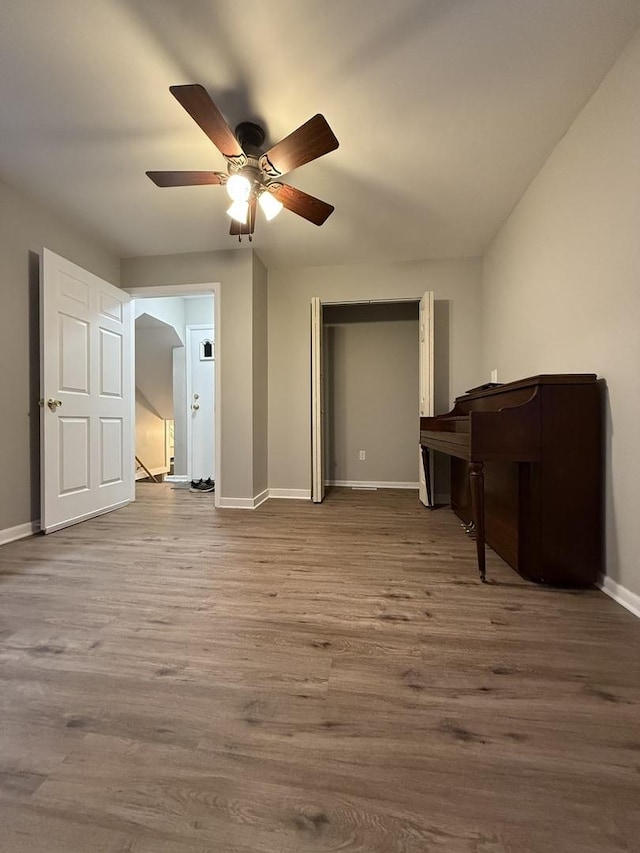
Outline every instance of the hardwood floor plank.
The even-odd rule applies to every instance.
[[[136,743],[90,735],[66,764],[62,772],[40,788],[33,800],[40,806],[64,813],[80,801],[83,818],[103,826],[124,824],[133,832],[151,833],[207,844],[231,851],[295,851],[310,849],[348,849],[379,851],[390,849],[417,850],[434,840],[449,837],[459,851],[472,851],[483,838],[483,832],[429,823],[413,811],[378,802],[340,791],[340,776],[335,774],[336,793],[328,786],[315,787],[308,767],[281,759],[258,761],[172,747]]]
[[[46,725],[39,725],[25,719],[27,708],[23,703],[22,714],[13,719],[3,711],[0,729],[0,771],[9,774],[23,773],[38,774],[44,778],[57,768],[82,738],[82,733],[69,728]]]
[[[2,823],[0,829],[0,849],[9,853],[129,853],[133,848],[134,839],[122,832],[107,830],[94,825],[90,826],[77,822],[70,818],[43,813],[28,807],[7,806],[2,808]]]
[[[425,511],[411,492],[331,490],[324,504],[271,500],[252,513],[216,509],[207,497],[161,485],[140,485],[136,504],[57,533],[11,543],[0,548],[0,851],[13,853],[325,853],[339,849],[376,853],[613,853],[636,850],[640,829],[640,622],[596,590],[555,590],[526,583],[489,550],[487,586],[478,583],[474,548],[449,510]]]

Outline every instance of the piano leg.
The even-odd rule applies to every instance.
[[[429,508],[433,508],[434,506],[432,496],[432,488],[430,470],[431,470],[430,461],[429,450],[425,445],[421,445],[422,458],[427,496],[427,500]]]
[[[485,550],[485,522],[484,499],[484,484],[483,463],[479,462],[470,462],[470,486],[472,506],[473,521],[475,524],[477,555],[478,567],[481,581],[486,583]]]

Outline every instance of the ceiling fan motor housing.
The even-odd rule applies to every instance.
[[[247,178],[251,184],[251,195],[256,197],[263,183],[263,176],[259,164],[259,159],[263,153],[262,148],[265,138],[265,133],[263,128],[255,123],[247,121],[237,125],[235,129],[235,135],[238,141],[246,155],[247,163],[237,170],[239,174]]]
[[[263,152],[262,148],[265,138],[265,133],[263,128],[252,122],[241,122],[235,129],[235,135],[244,152],[250,157],[259,158]]]

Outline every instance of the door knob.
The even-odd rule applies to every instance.
[[[62,401],[53,399],[52,397],[47,400],[47,405],[52,412],[55,412],[57,408],[62,407]]]

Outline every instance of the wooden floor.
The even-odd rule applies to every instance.
[[[526,583],[489,551],[487,586],[477,583],[474,548],[448,509],[428,512],[411,492],[332,492],[323,505],[273,499],[254,512],[213,509],[213,496],[142,483],[137,504],[61,532],[3,546],[0,552],[0,848],[5,853],[296,853],[345,850],[355,853],[599,853],[640,850],[640,621],[597,591],[558,591]]]

